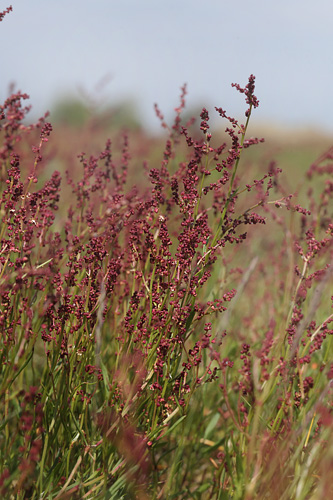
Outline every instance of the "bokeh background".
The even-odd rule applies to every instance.
[[[221,106],[234,116],[244,111],[243,99],[230,85],[233,81],[245,85],[250,74],[255,74],[260,105],[253,118],[257,123],[272,124],[293,129],[312,129],[328,134],[333,132],[332,112],[333,108],[332,86],[333,74],[333,4],[332,0],[280,0],[276,2],[264,0],[240,0],[233,2],[222,0],[96,0],[59,0],[52,2],[41,0],[0,0],[0,11],[12,4],[13,10],[0,24],[0,101],[7,96],[10,83],[30,95],[34,115],[41,115],[48,109],[52,109],[65,97],[100,106],[126,104],[150,131],[161,128],[154,112],[153,104],[157,102],[167,119],[178,104],[180,85],[188,83],[188,108]]]

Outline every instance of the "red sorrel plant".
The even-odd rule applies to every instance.
[[[21,106],[27,95],[14,92],[0,108],[1,218],[0,291],[1,366],[0,401],[3,417],[0,429],[0,490],[3,498],[107,498],[111,499],[204,498],[320,498],[330,496],[329,467],[332,461],[332,419],[328,393],[332,370],[329,364],[332,317],[328,295],[332,256],[330,204],[332,184],[329,178],[318,199],[309,191],[309,209],[300,208],[284,190],[278,167],[272,162],[258,180],[240,168],[244,150],[262,141],[246,135],[252,111],[258,106],[252,74],[246,86],[233,85],[246,99],[245,124],[227,115],[221,107],[215,110],[228,122],[226,142],[219,144],[210,132],[209,113],[204,107],[200,116],[201,139],[192,137],[181,119],[187,87],[183,87],[173,126],[169,128],[157,106],[156,111],[169,135],[159,164],[150,165],[150,158],[130,158],[129,137],[123,133],[120,154],[114,153],[114,141],[108,140],[100,155],[79,154],[74,163],[69,162],[66,174],[48,171],[50,144],[58,138],[46,116],[33,126],[23,124],[29,108]],[[253,255],[252,247],[267,220],[276,229],[283,226],[280,248]],[[310,168],[308,176],[320,176],[331,173],[331,150]],[[131,184],[132,173],[141,162],[146,181]],[[283,205],[287,209],[282,216],[276,215]],[[68,185],[60,192],[64,176]],[[298,211],[301,223],[293,222]]]

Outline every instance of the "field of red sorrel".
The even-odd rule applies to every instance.
[[[77,138],[74,131],[55,129],[45,118],[27,126],[27,95],[15,91],[0,108],[1,241],[0,268],[1,375],[0,380],[0,497],[6,499],[109,499],[122,500],[188,499],[303,500],[333,497],[332,384],[332,196],[333,148],[324,151],[317,160],[304,164],[298,187],[303,193],[301,203],[273,158],[253,161],[250,151],[264,147],[261,140],[247,136],[251,115],[259,103],[255,95],[255,77],[251,75],[246,86],[233,85],[245,98],[245,118],[238,121],[221,108],[215,109],[227,126],[224,134],[211,132],[208,110],[203,108],[196,127],[182,122],[186,91],[184,86],[172,126],[167,126],[159,108],[155,110],[167,135],[164,145],[140,132],[126,134],[121,131],[101,144],[102,130],[88,124],[80,133],[84,138],[85,152],[72,150]]]

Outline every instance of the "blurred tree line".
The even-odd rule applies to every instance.
[[[94,122],[105,129],[116,129],[125,128],[128,130],[136,131],[142,128],[137,112],[135,104],[129,101],[121,103],[117,105],[110,105],[98,106],[93,103],[85,102],[78,98],[73,96],[66,96],[57,100],[51,110],[52,123],[64,125],[71,127],[79,128],[86,125],[90,122]]]

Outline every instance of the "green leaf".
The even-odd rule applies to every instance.
[[[206,428],[204,435],[204,439],[208,439],[212,432],[215,428],[217,423],[221,417],[219,413],[217,412],[216,412],[211,419],[209,423]]]

